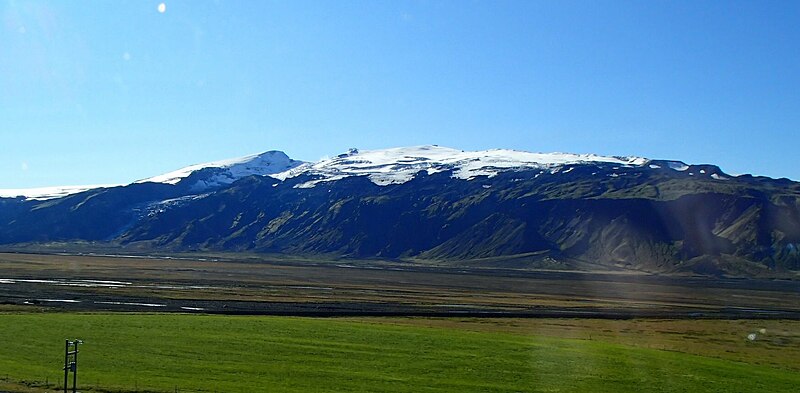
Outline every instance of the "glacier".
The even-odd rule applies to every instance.
[[[159,183],[175,185],[191,178],[190,190],[198,193],[221,187],[248,176],[269,176],[282,181],[304,175],[310,176],[311,180],[295,185],[298,188],[311,188],[321,183],[334,181],[354,176],[365,176],[378,186],[407,183],[421,172],[431,174],[452,170],[452,177],[465,180],[471,180],[481,176],[492,177],[503,171],[539,169],[557,173],[565,166],[583,164],[610,164],[622,167],[643,167],[649,164],[649,169],[658,170],[662,166],[653,164],[649,158],[637,157],[605,156],[593,154],[551,153],[537,153],[507,149],[496,149],[477,151],[468,151],[434,145],[415,146],[370,150],[351,149],[346,153],[312,162],[291,159],[285,152],[274,150],[242,157],[192,165],[170,172],[136,181],[132,183]],[[0,189],[0,197],[8,198],[19,197],[35,200],[53,199],[98,188],[121,186],[123,184],[106,184],[102,185],[50,187],[26,189]],[[668,161],[668,168],[677,171],[685,171],[690,167],[679,161]],[[722,179],[721,174],[713,174],[712,179]],[[570,173],[569,169],[560,173]]]

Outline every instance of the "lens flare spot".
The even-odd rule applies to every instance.
[[[164,14],[166,10],[166,4],[164,3],[159,3],[157,7],[158,12]]]

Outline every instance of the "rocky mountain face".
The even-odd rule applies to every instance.
[[[172,251],[241,251],[298,254],[321,254],[337,257],[410,259],[457,265],[576,269],[632,269],[664,273],[684,272],[754,276],[800,270],[800,184],[784,179],[728,175],[715,166],[636,158],[559,154],[539,154],[501,150],[474,153],[428,146],[365,152],[353,151],[316,163],[297,162],[277,152],[214,166],[197,165],[177,176],[163,176],[125,186],[94,189],[54,199],[0,198],[0,244],[84,241],[96,241],[126,249]],[[243,161],[250,170],[240,170]]]

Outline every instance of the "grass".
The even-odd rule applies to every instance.
[[[616,320],[612,319],[508,318],[497,319],[483,318],[428,318],[394,317],[378,319],[352,319],[374,323],[432,327],[492,333],[511,333],[525,335],[600,341],[622,345],[686,353],[753,364],[765,365],[800,372],[800,321],[795,320],[661,319],[632,319]],[[758,338],[754,341],[747,340],[746,335],[757,332]]]
[[[464,329],[454,326],[423,326],[378,319],[362,320],[162,314],[85,314],[0,312],[0,379],[5,378],[55,388],[62,377],[63,339],[77,337],[86,341],[80,355],[79,384],[82,391],[127,391],[314,392],[332,391],[453,392],[621,392],[628,391],[675,392],[702,391],[794,392],[800,383],[798,371],[738,361],[619,344],[604,340],[585,340],[496,330]]]

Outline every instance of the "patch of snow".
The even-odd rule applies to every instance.
[[[23,197],[29,200],[46,200],[59,198],[86,191],[95,189],[115,187],[120,185],[114,184],[103,184],[101,185],[69,186],[41,187],[42,188],[17,189],[0,189],[0,197],[9,198]]]
[[[710,177],[716,180],[728,180],[728,178],[715,173],[713,174],[711,174]]]
[[[672,161],[668,163],[669,168],[678,171],[685,171],[689,169],[689,166],[682,162],[674,161]]]
[[[166,211],[171,208],[179,207],[191,201],[202,199],[210,195],[208,192],[203,194],[191,195],[159,201],[151,203],[145,207],[145,214],[148,216],[153,216]],[[165,257],[165,259],[169,259],[169,257]]]
[[[661,167],[661,166],[653,164],[651,164],[650,163],[649,168],[654,169],[660,169]]]

